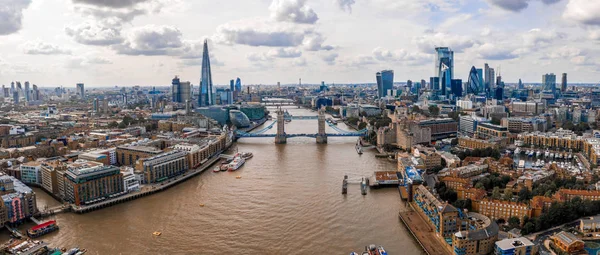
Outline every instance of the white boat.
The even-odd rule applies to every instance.
[[[228,170],[231,171],[235,171],[239,169],[245,163],[245,159],[244,158],[240,156],[236,156],[232,162],[230,164],[229,162]]]
[[[252,158],[253,156],[254,155],[250,152],[245,152],[247,153],[241,153],[241,157],[247,160],[248,159]]]
[[[549,157],[550,151],[549,153],[549,149],[546,149],[545,153],[545,157]]]
[[[519,147],[517,147],[514,152],[515,155],[519,154],[521,151]]]
[[[535,152],[534,150],[531,150],[528,154],[529,157],[533,157],[533,156]]]
[[[549,155],[551,161],[553,157],[554,159],[554,153],[550,153]]]
[[[362,149],[363,148],[359,145],[357,145],[356,148],[356,150],[359,155],[362,154],[363,154]]]
[[[542,152],[541,151],[537,151],[536,153],[536,157],[540,157],[542,154]]]
[[[215,168],[213,168],[213,172],[220,172],[221,171],[221,167],[219,166],[215,166]]]

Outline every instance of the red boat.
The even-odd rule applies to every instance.
[[[36,238],[55,231],[59,229],[58,224],[57,226],[56,221],[52,220],[51,220],[33,227],[27,231],[28,236],[32,238]]]

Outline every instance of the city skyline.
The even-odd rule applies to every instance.
[[[373,74],[379,70],[394,70],[398,81],[427,79],[435,75],[431,67],[436,47],[451,47],[455,52],[454,77],[467,82],[470,67],[482,68],[485,62],[492,68],[502,67],[503,80],[515,84],[520,78],[526,83],[539,83],[544,73],[568,73],[571,83],[593,83],[598,81],[596,62],[598,51],[597,45],[588,43],[600,38],[598,15],[600,3],[582,0],[542,1],[514,1],[513,5],[494,0],[484,1],[406,1],[401,3],[385,0],[358,1],[264,0],[257,3],[233,2],[237,7],[223,15],[221,5],[208,2],[186,3],[176,0],[152,0],[123,2],[84,0],[9,0],[10,11],[0,13],[0,18],[12,21],[0,29],[0,84],[8,84],[12,81],[28,81],[41,87],[72,86],[79,82],[87,83],[85,87],[149,85],[168,85],[174,75],[195,82],[200,72],[203,39],[209,39],[214,84],[226,85],[232,77],[240,77],[246,84],[275,83],[292,84],[300,77],[307,83],[316,84],[323,80],[329,83],[373,83]],[[49,18],[48,13],[64,13],[65,16]],[[189,20],[191,13],[202,18]],[[539,20],[527,19],[533,15],[539,16]],[[396,15],[402,9],[407,15]],[[480,24],[474,28],[469,24]]]

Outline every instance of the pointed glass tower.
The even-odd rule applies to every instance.
[[[198,101],[199,106],[202,107],[209,106],[214,104],[213,93],[212,95],[213,90],[212,87],[213,87],[211,71],[207,40],[205,40],[204,43],[203,50],[202,65],[200,87],[200,93]]]

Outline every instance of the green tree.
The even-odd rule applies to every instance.
[[[498,200],[501,199],[501,195],[500,188],[496,186],[495,188],[494,186],[491,196],[491,198],[494,199]]]
[[[413,107],[412,105],[411,112],[416,113],[422,113],[422,111],[419,106],[415,105]]]
[[[458,145],[459,142],[457,138],[455,138],[451,140],[451,146],[455,146]]]
[[[438,116],[440,112],[440,110],[438,106],[434,105],[430,105],[428,109],[431,114],[431,115],[436,116]]]
[[[520,227],[521,221],[520,223],[520,219],[518,217],[512,216],[514,217],[510,217],[507,222],[508,222],[510,228],[513,229],[511,228],[516,228]]]
[[[118,128],[122,129],[127,127],[128,126],[124,123],[126,122],[122,122],[118,124]]]
[[[367,127],[367,123],[363,122],[360,122],[358,125],[358,129],[361,130]]]
[[[117,128],[119,124],[115,121],[113,121],[108,124],[108,128]]]
[[[532,197],[531,192],[525,187],[523,187],[518,193],[518,201],[521,202],[525,202],[531,199]]]
[[[511,201],[513,197],[513,193],[511,188],[506,188],[503,195],[503,199],[509,201]]]

